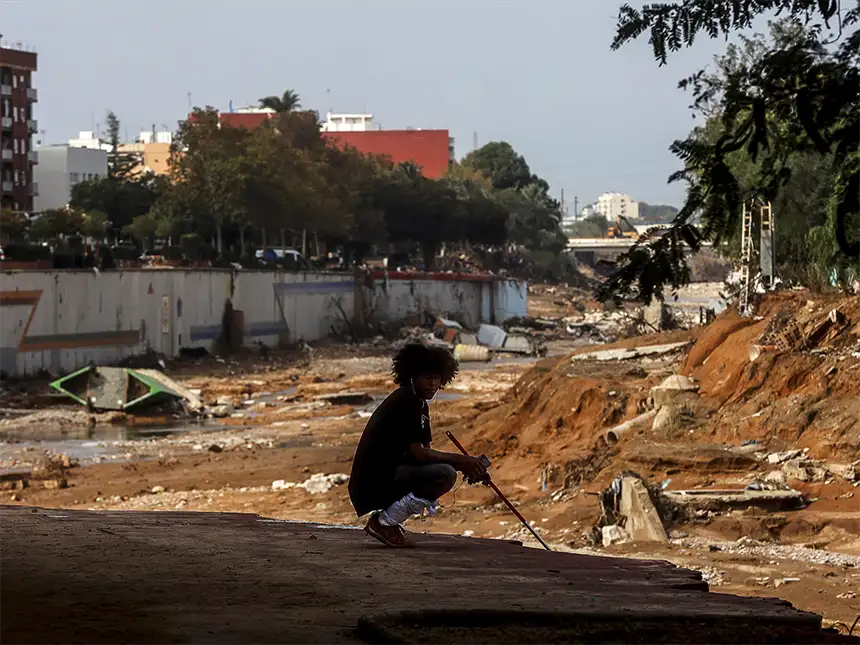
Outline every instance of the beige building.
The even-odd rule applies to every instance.
[[[630,195],[614,192],[609,192],[601,195],[594,206],[595,211],[605,217],[608,221],[613,222],[622,217],[629,219],[639,219],[639,203],[633,200]]]
[[[157,174],[163,174],[168,172],[170,155],[170,143],[127,143],[119,145],[119,152],[135,153],[140,155],[141,161],[139,172],[143,172],[150,171]]]

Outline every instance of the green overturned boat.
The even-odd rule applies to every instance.
[[[88,366],[60,378],[50,383],[51,387],[93,410],[136,411],[144,407],[174,401],[182,403],[187,410],[194,414],[202,413],[204,406],[201,400],[194,393],[157,370]]]

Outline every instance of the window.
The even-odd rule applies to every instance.
[[[14,74],[12,75],[13,89],[14,89],[18,87],[18,75]]]
[[[77,172],[71,172],[69,176],[70,178],[70,182],[74,184],[78,183],[78,179],[79,175]]]

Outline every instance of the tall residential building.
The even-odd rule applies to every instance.
[[[615,222],[620,217],[631,219],[639,219],[639,203],[633,200],[630,195],[613,192],[601,194],[594,207],[596,212],[602,215],[611,222]]]
[[[40,161],[34,172],[39,184],[39,193],[36,197],[33,210],[40,212],[47,210],[65,207],[70,201],[72,188],[76,183],[107,176],[107,152],[103,149],[65,145],[51,145],[39,147]]]
[[[0,47],[0,156],[0,179],[2,183],[0,198],[3,207],[28,212],[33,211],[33,197],[38,194],[38,184],[33,180],[34,167],[38,162],[38,153],[32,149],[32,134],[38,131],[38,123],[33,117],[33,105],[38,99],[37,91],[32,85],[32,75],[37,69],[37,54],[18,44],[3,43]]]

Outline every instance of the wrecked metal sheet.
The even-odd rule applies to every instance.
[[[185,388],[159,372],[154,372],[159,376],[154,378],[152,370],[134,370],[127,368],[103,367],[89,366],[53,381],[50,386],[82,404],[96,410],[115,410],[122,411],[171,398],[185,401],[184,392],[199,400]]]
[[[681,349],[690,344],[688,341],[675,343],[631,348],[610,349],[580,354],[573,356],[571,360],[596,360],[600,361],[623,360],[638,358],[646,356],[651,356],[667,354]]]

